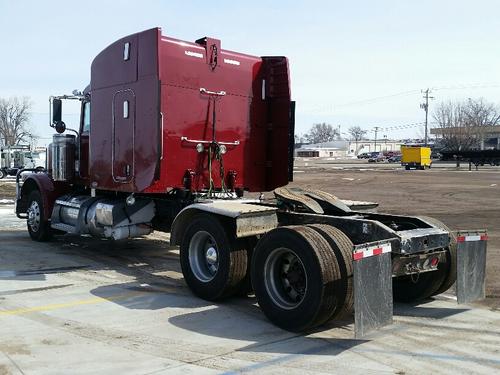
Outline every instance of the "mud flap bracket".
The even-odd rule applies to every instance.
[[[483,230],[477,230],[473,231],[459,231],[457,234],[457,276],[456,287],[457,301],[459,304],[468,303],[485,298],[485,274],[486,262],[487,240],[487,233]]]
[[[375,330],[387,325],[392,324],[393,318],[392,272],[391,249],[391,245],[389,241],[380,241],[355,245],[353,253],[353,272],[354,282],[355,338],[360,338]]]

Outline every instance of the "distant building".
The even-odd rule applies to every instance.
[[[353,157],[362,153],[378,151],[382,152],[389,151],[399,151],[403,142],[398,140],[383,139],[375,141],[373,140],[361,140],[357,142],[346,140],[341,140],[315,144],[303,144],[295,149],[295,156],[302,157],[325,157],[338,158]]]
[[[475,138],[479,139],[479,145],[480,149],[500,149],[500,126],[484,126],[478,128],[477,134],[473,135]],[[435,135],[438,138],[443,137],[444,134],[452,135],[455,134],[459,135],[469,133],[469,130],[465,131],[461,127],[457,127],[441,128],[438,127],[430,129],[430,133]]]
[[[343,158],[347,156],[348,145],[348,141],[341,140],[337,141],[313,144],[303,144],[295,150],[295,155],[299,157],[322,157]]]

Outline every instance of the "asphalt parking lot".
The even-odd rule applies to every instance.
[[[453,296],[445,295],[417,306],[395,305],[394,324],[375,333],[363,340],[354,340],[352,322],[324,327],[321,331],[300,335],[283,331],[268,322],[252,297],[234,299],[218,304],[208,303],[193,296],[183,282],[176,249],[168,249],[165,236],[152,235],[147,238],[116,243],[92,239],[66,236],[44,244],[31,242],[23,223],[12,214],[12,206],[0,206],[0,374],[61,374],[76,373],[89,374],[238,373],[242,372],[299,374],[318,373],[399,373],[480,373],[489,374],[500,371],[500,312],[496,309],[478,305],[457,306]]]

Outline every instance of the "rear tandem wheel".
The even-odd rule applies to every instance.
[[[326,239],[338,262],[341,276],[339,303],[336,310],[332,312],[330,319],[343,319],[352,314],[354,306],[353,272],[353,259],[352,255],[353,249],[353,243],[342,231],[330,225],[321,224],[307,226],[312,228],[322,235]]]
[[[342,277],[336,257],[327,240],[313,228],[304,226],[289,226],[274,229],[261,238],[256,247],[252,259],[251,276],[256,297],[263,312],[275,325],[290,331],[298,332],[310,329],[325,323],[332,317],[332,313],[338,310],[344,303],[340,286]]]
[[[394,300],[401,302],[411,302],[425,299],[444,292],[450,288],[456,282],[456,256],[457,246],[456,237],[454,233],[450,231],[448,227],[436,219],[429,217],[421,217],[436,227],[450,232],[450,244],[446,249],[446,262],[439,263],[437,270],[416,275],[393,278],[393,292]]]
[[[229,239],[220,221],[215,216],[200,214],[194,217],[186,229],[180,245],[180,256],[181,266],[184,278],[191,291],[201,298],[211,301],[220,300],[236,293],[241,289],[247,270],[247,250],[235,247],[236,242]]]
[[[447,249],[446,256],[447,262],[438,264],[438,269],[443,269],[446,274],[445,278],[443,282],[438,289],[433,295],[441,294],[449,289],[455,283],[457,276],[457,239],[456,234],[449,229],[445,224],[438,220],[431,217],[421,217],[428,221],[435,226],[439,228],[449,232],[450,236],[450,243]]]

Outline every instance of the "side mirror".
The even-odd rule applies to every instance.
[[[65,132],[64,131],[66,130],[66,126],[64,122],[63,121],[59,121],[54,124],[54,125],[56,132],[60,134]]]
[[[63,100],[54,98],[52,101],[52,125],[54,126],[58,123],[62,121],[62,101]]]
[[[66,130],[66,126],[64,122],[62,120],[62,100],[60,99],[54,98],[52,101],[52,122],[51,126],[55,128],[56,132],[60,134],[64,132]]]

